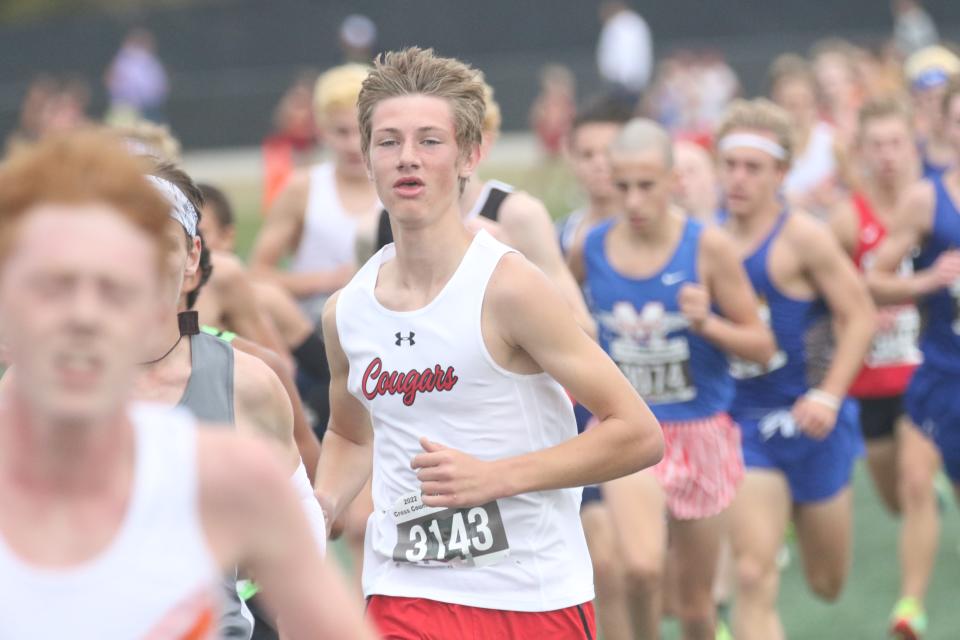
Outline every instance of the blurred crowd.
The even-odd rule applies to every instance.
[[[793,115],[798,157],[785,185],[787,198],[817,214],[828,210],[839,194],[838,187],[857,179],[848,173],[846,157],[851,148],[859,107],[872,98],[901,94],[912,101],[926,168],[942,167],[950,162],[950,154],[940,136],[936,104],[946,78],[960,68],[954,44],[940,41],[934,21],[918,0],[891,0],[892,28],[888,39],[862,44],[831,37],[815,42],[807,51],[781,54],[769,66],[765,86],[769,97]],[[609,95],[637,114],[654,118],[679,139],[710,149],[711,135],[727,105],[744,92],[741,81],[722,51],[711,49],[655,50],[654,35],[642,15],[622,0],[601,1],[598,15],[601,25],[596,48],[596,73]],[[162,124],[171,84],[152,33],[139,27],[127,34],[102,77],[108,100],[103,120],[123,127],[142,120]],[[307,69],[298,72],[286,91],[279,97],[262,148],[264,162],[263,207],[266,211],[296,168],[310,163],[325,145],[314,118],[313,94],[319,71]],[[92,89],[81,77],[43,75],[32,81],[23,98],[19,126],[9,137],[10,142],[35,140],[45,134],[89,124]],[[575,74],[564,65],[549,63],[541,69],[538,94],[530,107],[528,121],[548,168],[563,160],[566,143],[580,99]],[[339,42],[344,62],[368,62],[377,50],[377,26],[366,15],[348,15],[340,25]],[[542,186],[546,190],[561,188],[552,179]]]

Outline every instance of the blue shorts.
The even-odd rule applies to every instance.
[[[841,407],[834,430],[823,440],[813,439],[800,432],[790,414],[791,407],[771,410],[759,416],[751,411],[732,415],[741,430],[744,462],[747,469],[777,469],[786,476],[794,503],[802,504],[824,501],[834,496],[849,484],[855,460],[864,451],[860,433],[858,410],[855,402],[847,399]]]
[[[929,437],[934,441],[942,457],[946,473],[954,483],[960,483],[960,376],[937,370],[929,366],[922,365],[914,374],[905,396],[905,405],[907,413],[913,422]]]
[[[574,412],[578,433],[584,433],[589,422],[593,417],[591,413],[583,406],[578,403],[574,405]],[[596,485],[591,485],[583,488],[583,492],[581,506],[581,510],[590,504],[601,501],[602,497],[600,487]]]

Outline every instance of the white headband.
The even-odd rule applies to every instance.
[[[199,215],[197,211],[179,188],[171,182],[158,176],[148,175],[147,179],[161,192],[171,205],[170,217],[180,223],[191,238],[196,238]]]
[[[765,152],[780,161],[785,161],[787,154],[783,146],[763,136],[752,133],[734,133],[726,136],[720,140],[718,147],[720,152],[725,152],[734,148],[750,148]]]

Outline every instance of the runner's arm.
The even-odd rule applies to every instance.
[[[234,367],[234,390],[235,420],[238,431],[262,437],[275,443],[281,447],[288,470],[291,474],[299,466],[300,458],[293,432],[293,412],[290,399],[277,375],[259,358],[242,351],[235,350]]]
[[[705,308],[701,310],[704,320],[700,326],[692,328],[726,353],[763,364],[769,362],[776,352],[776,345],[772,332],[759,316],[759,303],[732,241],[724,231],[717,227],[707,227],[702,235],[700,251],[706,272],[705,279],[708,293]],[[715,300],[722,316],[709,311],[709,299]],[[681,290],[681,301],[685,294]]]
[[[860,370],[875,333],[876,325],[876,310],[864,283],[852,263],[830,231],[815,221],[796,217],[797,224],[790,236],[814,287],[827,304],[834,323],[836,349],[833,355],[830,366],[818,388],[841,400],[846,396],[848,388]]]
[[[238,337],[231,342],[235,348],[257,357],[270,367],[277,376],[288,396],[293,413],[293,436],[310,480],[314,481],[320,454],[320,442],[310,425],[303,408],[302,400],[295,383],[283,360],[276,354],[248,340]]]
[[[525,193],[516,192],[507,197],[502,206],[499,221],[506,238],[506,242],[542,270],[560,292],[568,307],[572,310],[575,321],[591,336],[596,336],[596,326],[588,310],[579,287],[563,258],[557,238],[555,228],[545,207],[540,201]]]
[[[928,183],[918,183],[905,193],[883,240],[876,251],[873,268],[867,273],[866,280],[871,294],[878,304],[895,304],[915,301],[950,283],[950,274],[943,259],[931,267],[908,276],[898,274],[898,269],[903,260],[921,243],[932,227],[932,215],[934,204],[933,187]],[[953,253],[948,251],[946,260]]]
[[[315,492],[325,512],[325,517],[329,527],[359,492],[371,474],[372,460],[373,431],[369,414],[365,408],[348,390],[349,362],[340,345],[336,321],[337,293],[326,302],[323,317],[324,340],[330,367],[330,421],[324,439],[315,485]]]
[[[481,461],[461,452],[425,440],[421,442],[426,452],[415,457],[412,464],[421,479],[424,503],[430,506],[466,506],[480,504],[493,499],[530,492],[582,486],[604,482],[653,465],[663,456],[663,441],[659,424],[644,402],[612,361],[569,315],[555,312],[565,304],[562,296],[541,271],[516,254],[507,254],[501,261],[488,286],[484,313],[507,344],[523,350],[597,418],[599,423],[584,433],[555,446],[526,454],[494,461]]]
[[[294,176],[279,195],[258,236],[251,253],[251,269],[259,275],[270,278],[285,288],[298,299],[334,291],[345,285],[352,275],[353,265],[329,270],[306,273],[292,273],[278,268],[282,259],[294,251],[301,238],[310,185],[309,173],[303,172]]]
[[[846,199],[837,204],[830,213],[829,222],[830,230],[837,239],[846,254],[853,258],[856,251],[858,231],[858,219],[852,200]]]
[[[230,552],[220,559],[233,561],[254,576],[260,586],[260,594],[272,618],[279,620],[285,638],[292,640],[372,640],[376,637],[363,620],[361,607],[336,567],[322,559],[299,501],[283,471],[272,456],[263,451],[263,445],[227,432],[202,434],[198,441],[198,454],[200,470],[200,506],[206,532],[214,550],[228,548]]]
[[[220,296],[226,321],[226,327],[235,333],[261,345],[277,354],[287,353],[287,348],[282,342],[275,327],[270,326],[269,321],[259,308],[255,291],[243,266],[237,257],[230,254],[219,254],[215,257],[214,284],[223,292]]]

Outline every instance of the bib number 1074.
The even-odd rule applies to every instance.
[[[473,566],[491,564],[509,555],[509,547],[498,504],[494,501],[480,506],[456,509],[425,507],[417,495],[402,498],[411,501],[405,505],[397,505],[394,509],[394,515],[397,526],[397,541],[393,554],[393,561],[420,564],[461,564]]]

